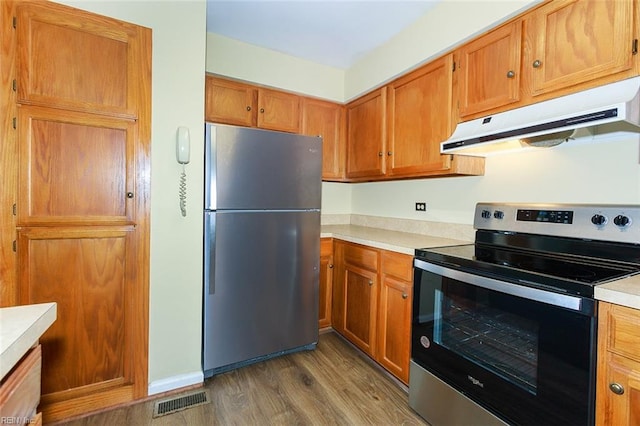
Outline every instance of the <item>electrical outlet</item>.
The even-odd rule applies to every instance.
[[[415,205],[415,210],[418,211],[426,211],[426,203],[424,202],[416,202]]]

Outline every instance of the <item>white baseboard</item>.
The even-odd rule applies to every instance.
[[[204,382],[204,375],[202,371],[190,373],[169,377],[151,382],[148,387],[148,396],[153,395],[197,384],[200,384]]]

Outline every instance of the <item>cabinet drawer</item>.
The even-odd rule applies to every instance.
[[[412,282],[412,261],[413,257],[408,255],[384,250],[382,253],[382,272],[386,275],[392,276],[403,281]]]
[[[41,390],[40,386],[41,372],[41,348],[39,344],[38,346],[31,350],[5,378],[0,388],[0,410],[3,418],[7,418],[22,419],[35,417],[37,408],[40,398]]]
[[[326,255],[332,255],[333,251],[333,240],[330,238],[321,238],[320,247],[320,252],[321,256]]]
[[[344,248],[344,261],[349,264],[376,272],[378,268],[378,250],[368,248],[359,245],[347,244]]]
[[[608,312],[608,343],[607,341],[608,350],[632,359],[640,361],[640,336],[637,335],[640,328],[640,311],[625,307],[613,305]]]

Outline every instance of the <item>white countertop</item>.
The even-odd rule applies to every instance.
[[[0,308],[0,381],[9,372],[28,351],[32,347],[36,344],[42,335],[51,325],[56,320],[57,314],[57,303],[44,303],[40,304]]]
[[[636,275],[596,286],[594,290],[594,294],[596,299],[636,309],[640,309],[640,274],[636,274]]]
[[[473,243],[468,241],[403,232],[353,225],[323,225],[321,228],[321,237],[331,237],[351,242],[410,255],[414,255],[417,248],[429,248]]]

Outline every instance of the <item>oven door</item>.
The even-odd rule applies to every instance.
[[[595,300],[550,292],[502,281],[414,259],[414,295],[412,325],[412,360],[469,398],[509,423],[523,425],[559,424],[566,425],[592,425],[594,421],[595,383]]]

